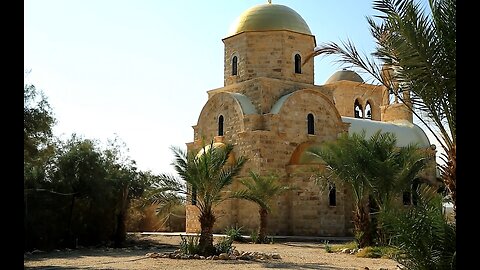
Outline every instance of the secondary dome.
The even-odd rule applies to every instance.
[[[267,4],[256,5],[244,11],[234,22],[230,28],[227,36],[231,36],[242,32],[251,31],[287,30],[310,35],[312,34],[304,19],[295,11],[287,6],[276,4],[271,4],[267,3]]]
[[[336,72],[324,83],[327,84],[328,84],[343,80],[344,80],[363,83],[364,82],[362,78],[355,72],[350,70],[343,69]]]

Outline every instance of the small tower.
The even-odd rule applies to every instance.
[[[410,108],[412,106],[410,98],[410,94],[407,90],[402,92],[402,97],[403,103],[398,99],[400,87],[399,83],[395,80],[394,73],[395,72],[390,65],[384,65],[382,68],[382,79],[390,85],[391,95],[394,95],[392,103],[389,99],[389,102],[385,105],[381,107],[381,121],[388,122],[407,122],[411,124],[413,123],[413,114]]]
[[[314,80],[314,68],[313,61],[309,61],[302,66],[303,61],[308,54],[312,52],[316,45],[316,41],[304,19],[295,10],[283,5],[273,4],[269,3],[253,6],[242,13],[231,26],[226,38],[222,40],[225,46],[224,59],[224,86],[260,77],[264,77],[313,84]]]

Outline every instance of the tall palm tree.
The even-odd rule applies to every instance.
[[[326,142],[321,148],[314,148],[308,151],[311,157],[324,161],[327,170],[319,174],[321,180],[326,182],[339,181],[349,184],[352,188],[354,196],[354,227],[359,246],[363,247],[371,244],[373,239],[371,228],[371,221],[368,198],[371,194],[376,206],[381,210],[387,209],[395,196],[401,194],[412,182],[417,175],[425,166],[428,160],[414,144],[400,148],[396,146],[397,139],[393,133],[376,131],[369,139],[365,139],[365,132],[350,134],[344,133],[335,141]]]
[[[251,171],[249,172],[250,178],[239,179],[245,188],[232,194],[233,198],[245,199],[255,203],[259,206],[259,211],[260,223],[257,242],[262,243],[266,242],[267,238],[266,230],[268,222],[268,215],[271,211],[271,204],[274,198],[289,189],[289,185],[284,185],[278,182],[278,177],[274,175],[261,176],[257,173]]]
[[[374,80],[379,82],[385,86],[412,111],[437,140],[444,151],[441,157],[445,164],[440,165],[441,176],[456,209],[456,0],[429,0],[430,15],[426,15],[423,7],[412,0],[375,0],[372,7],[382,14],[375,16],[379,23],[371,17],[367,18],[372,35],[375,40],[377,47],[371,58],[361,55],[351,41],[344,42],[340,45],[332,42],[322,44],[315,49],[310,56],[306,57],[305,62],[315,56],[322,55],[335,55],[340,56],[338,62],[352,65],[372,76]],[[383,63],[382,68],[377,62]]]
[[[232,183],[233,179],[240,171],[247,159],[242,156],[236,159],[229,158],[233,150],[233,145],[229,144],[225,144],[221,147],[214,147],[213,142],[209,145],[204,145],[200,153],[191,151],[186,152],[176,147],[171,148],[175,157],[173,165],[180,178],[169,174],[160,174],[160,181],[157,185],[159,192],[170,191],[190,195],[195,190],[197,201],[196,205],[200,213],[199,218],[201,229],[199,244],[199,254],[208,256],[215,254],[215,249],[213,243],[213,227],[216,219],[213,210],[214,206],[229,198],[221,192]]]

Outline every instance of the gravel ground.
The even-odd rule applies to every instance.
[[[204,270],[227,269],[243,269],[247,270],[262,269],[324,269],[329,270],[352,269],[363,269],[376,270],[383,269],[394,270],[398,269],[395,261],[388,259],[359,258],[354,255],[339,253],[326,253],[322,243],[306,242],[286,242],[270,244],[257,244],[233,243],[237,250],[248,252],[278,253],[282,258],[263,261],[252,261],[236,260],[232,261],[216,260],[198,260],[192,259],[188,260],[164,258],[155,258],[145,257],[147,253],[155,252],[160,253],[171,252],[179,248],[180,236],[148,235],[134,235],[139,242],[134,246],[119,249],[107,248],[81,248],[73,250],[61,250],[46,252],[40,252],[28,253],[24,255],[24,269],[49,269],[53,270],[66,269],[95,269],[99,270],[114,269],[136,270],[165,269],[187,269]]]

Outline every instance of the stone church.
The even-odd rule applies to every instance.
[[[367,84],[355,71],[338,70],[322,85],[314,85],[314,60],[303,62],[317,45],[315,37],[302,17],[294,10],[284,5],[267,3],[254,6],[243,12],[235,21],[224,39],[224,86],[208,91],[208,100],[201,111],[194,129],[194,141],[186,144],[189,151],[199,150],[204,142],[214,141],[216,145],[227,143],[234,144],[234,156],[246,156],[248,160],[239,177],[247,177],[250,170],[263,174],[275,173],[283,183],[294,185],[297,189],[278,197],[269,216],[267,234],[272,235],[336,236],[351,235],[353,203],[351,191],[344,186],[324,191],[312,179],[312,172],[319,164],[307,162],[303,158],[309,148],[337,138],[340,133],[354,133],[365,129],[367,137],[380,130],[397,134],[398,146],[405,146],[413,141],[426,149],[430,149],[430,143],[424,131],[413,122],[412,114],[403,103],[390,102],[388,90],[380,85]],[[244,232],[254,231],[259,225],[258,209],[255,204],[242,200],[227,200],[215,208],[216,219],[214,233],[222,233],[230,226],[242,226]],[[186,232],[199,232],[198,211],[191,198],[187,198],[186,217]],[[235,180],[229,189],[238,189],[241,185]]]

